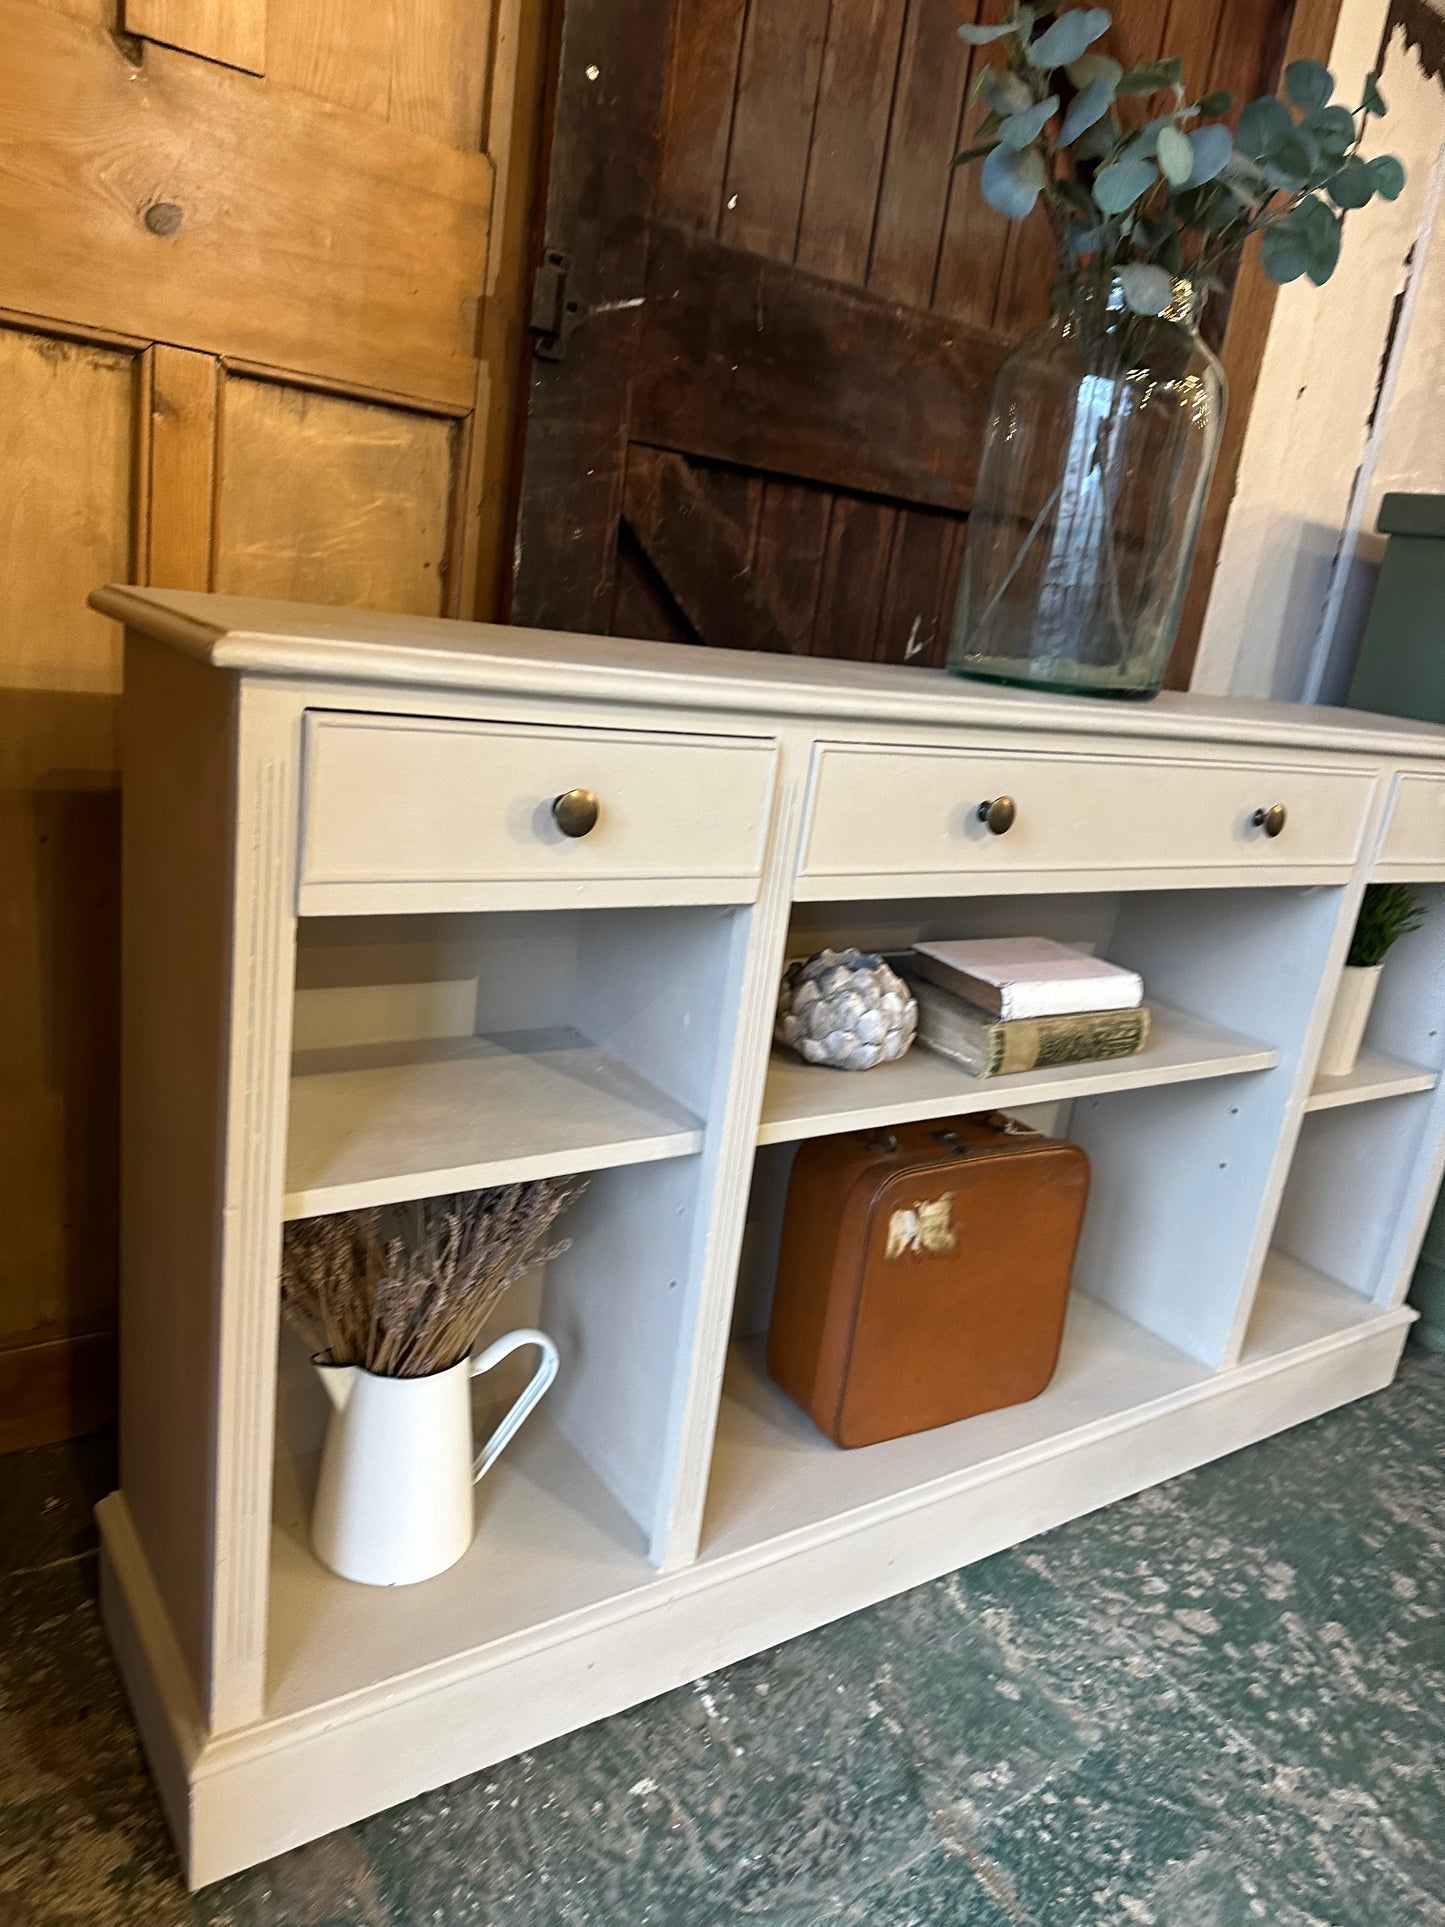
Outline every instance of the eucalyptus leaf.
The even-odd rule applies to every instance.
[[[1072,179],[1063,178],[1055,182],[1054,191],[1059,198],[1086,221],[1093,221],[1095,213],[1092,198],[1082,184]]]
[[[957,166],[974,161],[990,153],[999,143],[995,140],[982,142],[961,151],[954,156],[952,166]]]
[[[1159,136],[1163,129],[1173,125],[1173,117],[1167,114],[1156,117],[1137,130],[1130,138],[1119,154],[1121,160],[1152,159],[1156,156]]]
[[[1340,255],[1343,223],[1339,217],[1329,214],[1328,223],[1318,223],[1308,237],[1309,260],[1306,272],[1314,285],[1323,286],[1331,277]]]
[[[1305,124],[1306,129],[1315,141],[1322,155],[1333,160],[1341,160],[1349,153],[1355,142],[1355,127],[1354,118],[1347,109],[1338,104],[1325,106],[1310,115]]]
[[[1101,74],[1086,82],[1075,95],[1066,112],[1058,134],[1058,144],[1063,147],[1070,146],[1077,137],[1098,122],[1106,115],[1114,97],[1115,83]]]
[[[1334,91],[1334,80],[1328,69],[1316,60],[1302,59],[1288,63],[1284,70],[1285,89],[1291,102],[1297,107],[1307,112],[1323,107],[1330,99]]]
[[[1261,161],[1271,158],[1277,146],[1294,134],[1294,124],[1288,110],[1283,103],[1273,96],[1264,96],[1248,103],[1241,111],[1235,137],[1237,146],[1247,155]]]
[[[1105,7],[1071,9],[1057,15],[1050,26],[1026,47],[1026,57],[1032,66],[1045,70],[1068,64],[1079,59],[1093,43],[1107,31],[1112,21],[1112,14]]]
[[[1142,158],[1126,158],[1102,167],[1093,183],[1093,196],[1098,207],[1107,214],[1122,214],[1152,187],[1157,178],[1156,169],[1150,161]]]
[[[1033,105],[1033,96],[1026,82],[1006,68],[990,66],[984,68],[981,77],[981,92],[989,107],[1003,118],[1026,111]]]
[[[960,25],[956,30],[958,37],[967,44],[976,46],[989,44],[1015,34],[1019,29],[1013,20],[994,25],[972,24]]]
[[[1277,143],[1269,157],[1270,162],[1285,178],[1303,183],[1308,180],[1318,165],[1319,151],[1303,127],[1294,127],[1289,136]]]
[[[1160,170],[1171,186],[1182,187],[1187,183],[1194,164],[1193,150],[1189,137],[1170,122],[1157,132],[1156,153]],[[1146,308],[1136,312],[1151,312]]]
[[[1028,147],[1021,150],[999,145],[985,158],[980,174],[980,186],[985,198],[996,210],[1010,219],[1021,220],[1031,213],[1045,182],[1043,160],[1035,149]]]
[[[1120,63],[1111,56],[1097,51],[1092,51],[1067,64],[1068,77],[1077,88],[1083,89],[1096,80],[1104,80],[1109,84],[1111,92],[1116,89],[1124,71]]]
[[[1121,268],[1119,278],[1126,304],[1136,315],[1158,317],[1169,305],[1173,296],[1173,282],[1171,277],[1162,267],[1141,263],[1134,263]]]
[[[1046,124],[1059,109],[1059,97],[1052,93],[1044,100],[1033,105],[1027,110],[1014,114],[1005,120],[1000,131],[1000,139],[1005,146],[1018,149],[1029,146],[1038,136]]]
[[[1387,106],[1372,72],[1366,76],[1362,97],[1362,112],[1382,118],[1387,112]]]
[[[1308,252],[1304,237],[1290,230],[1283,222],[1266,230],[1261,245],[1261,261],[1266,275],[1277,284],[1286,285],[1304,276],[1308,266]]]
[[[1115,118],[1111,113],[1107,115],[1074,139],[1070,146],[1075,159],[1083,161],[1105,161],[1111,158],[1118,143],[1119,132]]]
[[[1213,118],[1227,114],[1234,105],[1235,96],[1230,89],[1216,89],[1205,94],[1198,103],[1198,112],[1202,117]]]
[[[1357,209],[1366,206],[1376,193],[1376,182],[1369,165],[1357,156],[1351,156],[1344,163],[1328,182],[1328,191],[1336,206],[1343,210]]]
[[[1395,201],[1403,190],[1406,180],[1406,171],[1402,163],[1394,155],[1381,155],[1370,160],[1367,164],[1374,180],[1376,192],[1387,201]]]
[[[1127,72],[1119,81],[1117,91],[1125,95],[1148,95],[1165,88],[1179,86],[1182,76],[1182,61],[1177,58],[1169,58],[1144,63]]]
[[[1077,255],[1086,255],[1099,251],[1103,236],[1103,229],[1099,225],[1074,222],[1067,227],[1066,237],[1071,250]]]
[[[1183,184],[1187,187],[1197,187],[1215,179],[1223,173],[1233,154],[1233,140],[1229,129],[1221,123],[1214,123],[1194,130],[1188,137],[1191,150],[1191,168]]]

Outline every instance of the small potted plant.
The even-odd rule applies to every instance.
[[[1425,914],[1424,906],[1401,884],[1371,884],[1366,890],[1317,1065],[1319,1076],[1336,1077],[1349,1075],[1354,1069],[1387,954],[1398,939],[1418,928]]]

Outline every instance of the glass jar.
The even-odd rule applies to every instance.
[[[1142,699],[1158,694],[1172,649],[1223,421],[1226,389],[1222,369],[1197,329],[1201,301],[1188,282],[1175,282],[1172,303],[1160,318],[1131,314],[1116,279],[1104,288],[1070,290],[1071,306],[1034,331],[1005,358],[994,383],[954,623],[949,667],[962,675],[1053,691]]]

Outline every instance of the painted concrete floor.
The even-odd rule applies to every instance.
[[[547,1747],[188,1898],[182,1888],[97,1624],[89,1505],[111,1479],[104,1440],[0,1460],[0,1923],[8,1927],[644,1927],[1252,1927],[1425,1927],[1445,1919],[1445,1362],[1412,1358],[1390,1391]]]

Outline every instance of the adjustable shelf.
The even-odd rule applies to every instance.
[[[689,1155],[701,1148],[702,1122],[573,1028],[556,1027],[495,1035],[335,1047],[300,1052],[293,1058],[283,1213],[296,1218],[573,1172],[598,1170]]]
[[[1279,1050],[1164,1005],[1151,1003],[1151,1032],[1145,1049],[1130,1057],[1041,1069],[993,1078],[977,1078],[918,1044],[900,1061],[857,1074],[809,1065],[782,1051],[774,1051],[769,1065],[758,1144],[769,1145],[846,1131],[973,1112],[1057,1102],[1090,1095],[1184,1083],[1271,1069],[1280,1064]]]
[[[1354,1070],[1343,1076],[1317,1077],[1305,1104],[1306,1112],[1316,1112],[1391,1097],[1433,1090],[1438,1082],[1438,1073],[1391,1058],[1379,1051],[1362,1048]]]

